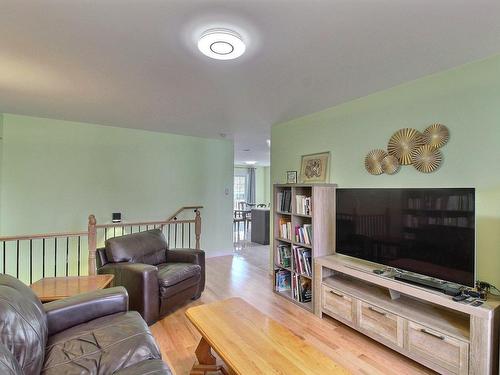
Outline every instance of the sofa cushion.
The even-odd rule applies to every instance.
[[[108,262],[125,262],[142,263],[155,265],[166,262],[167,252],[168,245],[162,232],[158,229],[150,230],[107,239],[105,243],[106,255]]]
[[[49,337],[42,371],[41,375],[72,374],[111,374],[121,369],[135,365],[142,361],[152,359],[161,359],[161,355],[154,339],[146,324],[137,312],[125,312],[106,316],[71,328]]]
[[[0,343],[4,345],[10,351],[25,375],[38,375],[42,366],[44,358],[45,346],[47,339],[47,324],[45,314],[42,305],[40,301],[30,288],[12,276],[0,274]]]
[[[183,281],[193,277],[199,276],[201,273],[201,268],[199,265],[190,263],[167,263],[158,265],[158,280],[160,287],[167,288],[175,285]]]
[[[8,348],[4,345],[0,343],[0,374],[9,375],[23,375],[22,369]]]
[[[145,375],[173,375],[166,363],[160,360],[147,360],[141,362],[137,364],[118,371],[112,375],[140,375],[138,374]]]

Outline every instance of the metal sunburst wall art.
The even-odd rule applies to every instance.
[[[409,128],[400,129],[393,134],[389,140],[387,147],[387,151],[380,149],[376,149],[369,152],[365,158],[365,167],[368,172],[373,175],[387,174],[390,175],[397,173],[403,165],[413,165],[415,169],[423,173],[429,173],[435,171],[441,166],[443,159],[442,153],[440,149],[448,142],[450,134],[448,128],[444,125],[436,123],[429,126],[422,132],[415,129]]]

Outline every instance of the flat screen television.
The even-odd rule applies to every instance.
[[[471,188],[345,188],[336,190],[336,252],[423,275],[468,286],[474,286],[475,278],[475,189]]]

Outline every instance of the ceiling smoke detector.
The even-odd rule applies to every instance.
[[[242,55],[246,51],[246,47],[241,37],[237,32],[227,29],[218,28],[216,29],[209,29],[202,34],[198,42],[198,48],[203,54],[211,58],[221,60],[228,60],[235,59]]]

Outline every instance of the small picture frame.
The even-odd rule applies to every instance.
[[[287,184],[296,184],[297,182],[297,176],[298,172],[296,171],[288,171],[287,170],[286,175]]]
[[[301,163],[300,178],[302,183],[324,183],[328,181],[329,168],[330,152],[324,152],[320,153],[312,154],[302,156]]]

